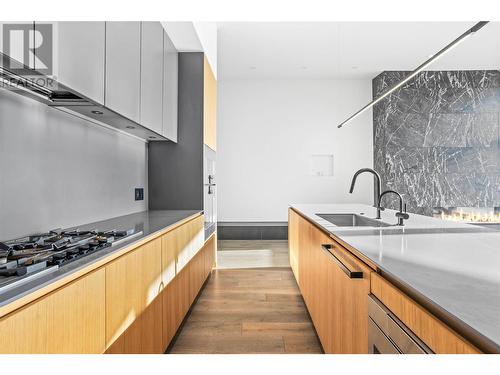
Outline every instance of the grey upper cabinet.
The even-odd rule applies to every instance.
[[[164,33],[163,28],[160,22],[142,22],[141,49],[141,89],[140,124],[162,135],[162,107],[163,73],[163,42]]]
[[[105,105],[112,110],[140,124],[140,105],[141,83],[141,22],[106,22],[106,48],[105,101]]]
[[[58,82],[100,104],[104,104],[105,53],[105,22],[56,22],[54,26],[55,37],[57,49],[56,74]]]
[[[167,34],[164,32],[164,43],[163,86],[163,135],[167,138],[174,142],[177,142],[178,123],[177,119],[178,93],[178,52]]]

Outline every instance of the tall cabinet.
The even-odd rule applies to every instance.
[[[140,123],[141,73],[141,22],[106,22],[106,57],[105,106],[119,113],[136,122]]]
[[[178,54],[178,121],[177,144],[169,142],[152,142],[149,147],[148,165],[149,169],[149,209],[185,209],[204,210],[206,219],[205,225],[207,237],[216,229],[216,181],[215,170],[216,156],[215,152],[216,122],[216,81],[205,55],[200,52],[186,52]]]
[[[162,120],[163,86],[164,31],[160,22],[141,22],[141,40],[140,99],[140,116],[142,124],[160,134],[162,134],[163,128]]]

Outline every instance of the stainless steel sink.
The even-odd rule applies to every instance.
[[[367,227],[385,227],[392,225],[379,220],[375,219],[368,218],[357,214],[315,214],[324,219],[337,226],[342,227],[360,227],[358,226]]]

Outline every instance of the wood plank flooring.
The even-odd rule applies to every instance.
[[[175,354],[185,353],[190,354],[241,354],[260,353],[264,354],[291,353],[321,353],[322,350],[305,307],[291,269],[286,268],[232,269],[214,270],[209,280],[194,306],[191,312],[169,352]]]

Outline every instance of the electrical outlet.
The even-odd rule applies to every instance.
[[[140,201],[144,200],[144,188],[135,188],[135,201]]]

